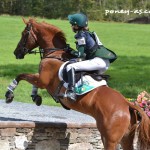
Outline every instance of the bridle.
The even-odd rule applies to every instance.
[[[58,56],[44,56],[43,58],[43,55],[46,51],[49,54],[51,54],[56,51],[61,50],[62,52],[62,50],[66,51],[70,48],[69,44],[66,44],[66,48],[47,48],[43,49],[39,47],[39,50],[31,50],[26,47],[27,46],[27,42],[29,38],[30,34],[33,38],[31,39],[35,40],[33,41],[37,43],[38,46],[38,44],[37,39],[35,34],[33,30],[32,29],[32,25],[31,23],[27,25],[25,29],[26,33],[25,32],[24,38],[22,44],[22,53],[25,54],[33,54],[40,53],[40,57],[41,59],[46,58],[58,59],[59,60],[64,61],[64,62],[69,60],[69,59],[57,57]],[[64,81],[61,81],[57,88],[56,89],[54,93],[55,94],[50,94],[57,103],[60,102],[63,107],[67,109],[70,109],[66,107],[59,99],[57,95],[58,95],[63,85]]]
[[[63,48],[59,49],[61,48],[46,48],[44,49],[39,47],[39,50],[31,50],[26,47],[29,36],[30,35],[34,38],[32,38],[36,44],[37,42],[38,44],[37,39],[37,38],[35,34],[32,29],[32,25],[30,22],[30,25],[29,23],[25,29],[26,31],[23,43],[23,49],[22,50],[23,54],[28,54],[26,53],[31,54],[35,54],[40,53],[40,57],[41,59],[45,58],[49,58],[48,57],[44,57],[44,55],[43,57],[44,51],[49,51],[47,52],[52,53],[59,50],[64,50],[68,47],[61,49]],[[58,57],[57,59],[59,59]]]
[[[26,47],[28,39],[30,35],[34,38],[31,39],[33,39],[35,43],[37,43],[37,39],[34,33],[31,29],[32,29],[32,25],[30,22],[30,25],[29,23],[25,29],[26,31],[23,43],[23,48],[22,52],[25,54],[29,53],[30,51],[31,50]]]

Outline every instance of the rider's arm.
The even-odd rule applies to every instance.
[[[78,58],[82,58],[85,57],[85,48],[86,42],[85,37],[81,37],[77,39],[77,43],[76,47],[78,51]]]
[[[85,56],[85,52],[84,54],[85,50],[85,44],[84,39],[77,39],[77,41],[76,45],[77,51],[75,50],[71,50],[70,53],[71,54],[76,57],[79,58],[84,58]],[[83,43],[81,43],[81,40],[83,40]]]
[[[76,57],[78,57],[78,52],[72,48],[71,49],[70,44],[67,44],[66,48],[64,50],[68,53]]]
[[[85,50],[85,46],[79,46],[77,47],[78,53],[77,51],[78,55],[77,57],[79,58],[83,58],[85,56],[84,52]]]
[[[73,50],[69,53],[72,55],[76,57],[78,57],[78,51]]]

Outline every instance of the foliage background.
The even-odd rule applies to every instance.
[[[90,21],[89,26],[91,31],[96,31],[102,42],[105,46],[117,53],[118,59],[111,65],[109,69],[106,73],[110,75],[111,79],[109,80],[108,85],[114,89],[120,91],[125,97],[130,98],[135,98],[141,91],[145,90],[149,92],[150,88],[149,84],[150,78],[149,73],[150,75],[150,44],[149,40],[150,30],[150,25],[138,24],[117,23],[113,22],[106,22]],[[13,54],[13,52],[17,45],[21,37],[21,33],[25,27],[21,17],[13,16],[0,16],[0,99],[5,99],[5,94],[7,87],[10,83],[18,74],[23,73],[36,73],[38,69],[38,65],[40,61],[40,55],[26,55],[23,60],[17,60]],[[62,29],[66,35],[67,41],[71,46],[71,47],[75,48],[74,38],[74,34],[71,29],[69,22],[65,20],[55,19],[45,19],[37,18],[38,22],[45,21],[55,25]],[[22,80],[14,92],[15,97],[14,100],[28,103],[32,102],[30,95],[32,86],[28,83]],[[39,90],[39,94],[43,97],[43,104],[50,105],[57,105],[50,97],[45,90]]]
[[[139,14],[134,13],[130,13],[130,15],[114,13],[112,14],[105,15],[105,10],[132,10],[130,11],[139,10],[149,10],[150,8],[150,0],[125,0],[127,1],[119,0],[1,0],[0,3],[0,14],[20,15],[25,16],[37,16],[49,18],[53,18],[66,19],[67,15],[71,13],[79,12],[83,12],[87,14],[90,20],[95,20],[116,21],[125,21],[132,18],[137,17],[139,17]],[[146,14],[140,14],[140,16],[144,15],[145,16],[149,16],[150,12]]]
[[[5,93],[7,87],[10,83],[18,74],[23,73],[33,73],[37,72],[40,59],[38,55],[30,55],[26,56],[24,60],[16,60],[13,54],[13,52],[20,38],[21,31],[24,29],[24,25],[22,21],[20,16],[27,16],[38,17],[38,21],[44,20],[45,21],[53,24],[59,27],[63,30],[66,35],[69,44],[75,49],[74,38],[74,34],[70,28],[70,24],[66,21],[68,14],[73,13],[79,12],[83,12],[87,14],[89,19],[89,24],[90,30],[96,31],[96,32],[102,41],[105,46],[113,50],[117,53],[118,57],[117,61],[112,64],[110,68],[107,72],[111,77],[110,81],[108,83],[109,86],[121,92],[125,97],[134,98],[143,90],[150,91],[149,81],[150,67],[150,56],[149,49],[150,45],[149,38],[150,32],[149,25],[144,25],[120,23],[114,23],[117,22],[125,22],[132,18],[143,16],[150,16],[150,12],[146,14],[142,14],[130,13],[130,15],[123,13],[114,13],[106,15],[104,10],[127,10],[131,11],[138,10],[146,10],[150,11],[150,0],[125,0],[127,1],[119,0],[1,0],[0,3],[0,99],[5,99]],[[15,96],[15,100],[25,102],[32,102],[30,97],[31,89],[31,85],[24,81],[22,81],[14,92]],[[56,105],[51,99],[45,90],[39,90],[40,95],[43,97],[44,103],[50,105]]]

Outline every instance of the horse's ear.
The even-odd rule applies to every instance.
[[[23,21],[26,25],[28,21],[23,17],[22,18]]]

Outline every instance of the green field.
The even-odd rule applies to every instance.
[[[150,45],[150,25],[127,24],[123,23],[103,22],[89,22],[89,26],[91,31],[96,31],[100,38],[103,44],[108,48],[116,52],[119,58],[112,64],[107,72],[111,77],[108,83],[109,86],[121,92],[125,97],[132,98],[136,98],[138,93],[144,90],[150,92],[150,85],[149,87],[150,79]],[[16,60],[13,54],[13,52],[16,47],[19,40],[21,36],[21,33],[25,26],[21,18],[22,17],[8,16],[0,16],[0,99],[5,99],[5,93],[10,82],[15,78],[17,74],[24,73],[33,73],[37,72],[40,59],[40,55],[28,55],[22,60]],[[74,35],[67,20],[54,20],[42,19],[38,18],[37,21],[45,21],[55,25],[62,29],[66,35],[68,44],[69,42],[73,48],[75,48],[74,39]],[[31,85],[24,81],[22,81],[14,92],[15,96],[15,101],[28,102],[26,103],[32,102],[30,96],[31,89]],[[49,96],[45,90],[39,90],[39,94],[43,96],[43,104],[50,105],[57,105]]]

